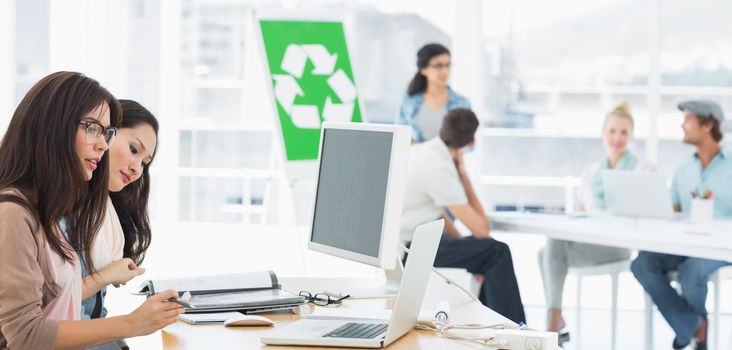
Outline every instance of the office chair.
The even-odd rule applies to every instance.
[[[616,350],[617,323],[618,315],[618,306],[619,274],[625,271],[629,271],[630,264],[630,260],[622,260],[614,262],[598,265],[582,267],[573,267],[569,269],[569,274],[574,274],[577,278],[577,290],[576,294],[577,298],[576,304],[576,343],[581,345],[581,327],[582,323],[581,318],[581,308],[582,286],[583,278],[589,276],[607,275],[611,276],[612,288],[611,317],[611,349]]]

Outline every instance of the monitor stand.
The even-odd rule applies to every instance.
[[[385,269],[385,274],[386,280],[383,289],[388,292],[391,292],[394,296],[398,293],[402,278],[404,269],[401,259],[398,259],[397,263],[393,269]]]
[[[365,287],[355,286],[352,288],[346,287],[338,293],[328,293],[334,296],[342,295],[341,296],[348,294],[350,299],[357,299],[380,298],[395,297],[399,290],[404,268],[401,259],[398,259],[394,269],[384,269],[386,279],[383,285],[372,287]]]

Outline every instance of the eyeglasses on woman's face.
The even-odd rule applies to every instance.
[[[448,69],[451,67],[451,63],[449,62],[445,63],[437,63],[428,65],[428,67],[437,70]]]
[[[114,141],[117,134],[117,129],[114,127],[105,127],[97,121],[90,119],[84,119],[79,122],[79,125],[85,127],[85,140],[87,144],[94,144],[98,141],[99,137],[103,137],[105,142],[109,148],[111,147]]]

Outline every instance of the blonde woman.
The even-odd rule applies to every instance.
[[[539,263],[544,285],[546,301],[548,310],[547,321],[547,331],[559,332],[560,344],[569,340],[569,333],[566,329],[566,324],[562,314],[562,297],[564,284],[569,268],[596,265],[630,259],[630,252],[626,249],[566,241],[548,239],[546,245],[539,253]],[[602,138],[606,153],[603,159],[589,167],[584,173],[579,193],[580,210],[604,209],[605,199],[601,175],[602,171],[610,169],[615,170],[634,170],[642,168],[649,168],[628,148],[633,136],[634,123],[628,104],[623,101],[605,116],[602,131]]]

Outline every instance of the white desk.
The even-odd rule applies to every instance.
[[[292,278],[282,277],[280,281],[286,289],[296,292],[303,290],[314,292],[322,290],[340,291],[346,284],[355,287],[373,287],[380,281],[375,278],[325,278],[325,274],[334,272],[335,276],[344,276],[346,271],[355,276],[369,275],[372,271],[371,267],[310,251],[305,248],[307,228],[298,227],[218,224],[212,229],[207,225],[182,223],[165,229],[174,233],[158,236],[145,263],[150,272],[120,289],[111,288],[108,302],[116,304],[110,310],[113,315],[128,314],[144,301],[143,297],[129,294],[142,280],[180,275],[183,270],[190,276],[218,273],[231,273],[273,269],[281,276],[311,275],[311,278]],[[161,331],[148,336],[130,339],[133,348],[174,349],[258,349],[265,346],[258,339],[270,328],[226,328],[221,325],[208,325],[192,326],[179,321]],[[455,287],[433,275],[430,280],[424,304],[424,308],[434,308],[441,299],[451,302],[452,319],[457,322],[490,324],[510,321],[479,303],[475,302]],[[398,349],[475,349],[475,346],[446,339],[425,331],[414,330],[389,348]],[[383,299],[366,300],[347,300],[343,307],[364,308],[389,308],[389,302]],[[278,326],[297,320],[297,315],[265,315],[276,320]],[[200,240],[201,234],[205,229],[210,239]],[[272,257],[272,252],[277,252],[277,257],[293,257],[289,259],[277,259]],[[280,347],[267,347],[278,350],[284,349]]]
[[[272,328],[266,327],[245,327],[229,328],[222,325],[189,325],[180,321],[162,330],[163,349],[168,350],[193,349],[205,349],[214,348],[218,350],[233,349],[307,349],[303,347],[272,347],[263,345],[258,339]],[[434,308],[440,300],[448,300],[451,305],[450,319],[456,322],[489,324],[500,323],[512,323],[511,321],[471,299],[453,286],[446,283],[433,273],[429,282],[423,308]],[[388,348],[393,349],[475,349],[477,346],[440,337],[431,332],[412,330]],[[312,292],[325,289],[338,290],[346,286],[359,287],[367,287],[374,286],[374,280],[354,279],[331,279],[283,278],[281,282],[284,288],[291,291],[308,290]],[[390,307],[391,299],[360,299],[358,300],[347,300],[342,307],[359,309],[385,309]],[[297,315],[264,315],[273,319],[277,328],[299,319]],[[477,334],[490,335],[490,331],[484,330]]]
[[[550,238],[587,243],[611,246],[712,259],[732,261],[732,220],[717,220],[705,223],[692,223],[687,220],[668,220],[619,217],[603,214],[598,214],[582,218],[573,218],[565,215],[504,212],[489,213],[493,230],[501,231],[543,234]]]

